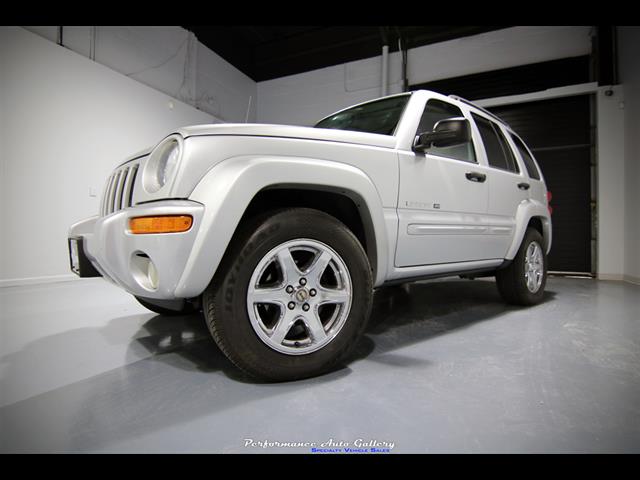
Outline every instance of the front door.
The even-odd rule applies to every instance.
[[[472,141],[467,144],[442,148],[432,147],[424,153],[399,152],[400,174],[400,189],[398,206],[399,226],[396,256],[396,267],[405,267],[482,260],[487,259],[486,216],[489,198],[486,179],[488,167],[477,164],[477,157]],[[435,123],[445,118],[466,117],[459,108],[445,101],[431,99],[426,104],[417,133],[432,131]]]

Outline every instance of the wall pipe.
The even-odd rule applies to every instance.
[[[382,96],[386,96],[388,93],[388,57],[389,49],[388,45],[383,45],[382,50],[382,83],[381,81],[382,86],[382,90],[381,92]]]

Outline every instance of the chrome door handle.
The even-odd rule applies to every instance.
[[[465,175],[468,180],[473,182],[480,183],[484,182],[486,179],[486,174],[481,173],[477,172],[467,172]]]

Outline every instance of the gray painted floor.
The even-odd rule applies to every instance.
[[[0,452],[169,452],[306,453],[329,442],[358,446],[357,440],[393,443],[392,453],[640,452],[640,286],[582,279],[550,278],[544,303],[534,308],[520,309],[503,305],[492,281],[440,280],[384,289],[376,293],[373,317],[368,332],[358,346],[356,357],[347,367],[319,378],[283,384],[255,384],[240,376],[217,349],[199,316],[168,318],[149,313],[126,294],[100,279],[24,287],[0,288]],[[309,442],[304,447],[266,446],[262,442]]]

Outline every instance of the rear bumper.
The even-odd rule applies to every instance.
[[[75,224],[70,228],[68,238],[78,240],[80,258],[85,257],[93,268],[103,277],[134,295],[147,298],[171,300],[176,298],[175,293],[198,234],[204,212],[204,206],[196,202],[185,200],[166,200],[130,207],[104,217],[92,217]],[[128,222],[131,217],[157,215],[192,215],[193,223],[189,231],[178,233],[150,234],[136,235],[128,232]],[[72,271],[80,276],[98,276],[89,274],[90,270],[86,265],[77,272],[72,266]],[[150,278],[149,266],[150,262],[153,267],[153,282]]]

